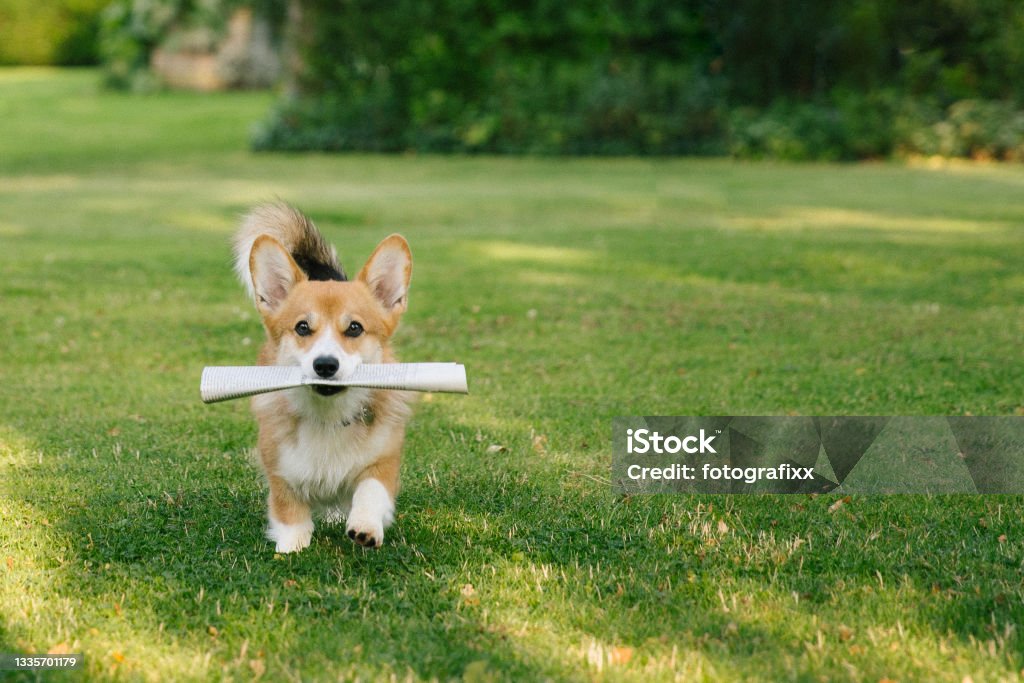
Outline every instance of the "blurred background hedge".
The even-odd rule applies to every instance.
[[[107,6],[102,15],[100,47],[107,84],[137,91],[148,91],[165,85],[213,89],[229,87],[269,87],[279,77],[279,41],[274,40],[284,22],[284,0],[106,0]],[[246,10],[241,31],[244,35],[231,35],[231,25],[240,10]],[[187,70],[215,70],[206,78],[188,75]],[[262,29],[267,35],[256,35],[253,45],[253,31]],[[208,57],[210,63],[201,62],[200,57]],[[256,16],[255,27],[250,16]]]
[[[791,159],[862,159],[910,153],[1024,159],[1024,4],[1018,0],[814,0],[593,0],[567,3],[560,0],[442,0],[426,3],[415,0],[295,0],[293,86],[255,138],[261,149],[404,150],[517,153],[620,154],[724,154]]]
[[[728,154],[745,158],[860,159],[915,154],[1024,160],[1024,1],[1011,0],[582,0],[573,3],[556,0],[147,0],[0,0],[0,60],[9,63],[87,63],[102,60],[109,84],[143,90],[162,86],[153,76],[154,54],[161,49],[217,49],[232,11],[248,6],[274,29],[274,48],[285,64],[282,96],[252,139],[256,149],[589,154]],[[266,83],[276,71],[252,59],[232,62],[235,71],[224,84],[249,87]]]
[[[110,0],[0,0],[0,65],[78,65],[95,64],[98,59],[97,36],[101,12]]]

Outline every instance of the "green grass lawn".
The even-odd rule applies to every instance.
[[[0,616],[0,652],[81,651],[87,679],[343,679],[588,680],[1019,680],[1024,662],[1024,502],[1018,497],[944,496],[834,497],[614,496],[610,489],[611,419],[617,415],[901,415],[1020,414],[1024,409],[1024,166],[747,165],[721,160],[549,159],[254,155],[245,150],[248,133],[272,101],[266,94],[128,96],[101,92],[95,72],[0,70]],[[471,395],[428,397],[418,405],[407,443],[398,518],[380,551],[356,549],[339,529],[319,528],[308,551],[281,557],[264,538],[264,485],[249,456],[257,434],[245,400],[206,407],[197,396],[202,366],[253,363],[262,334],[257,316],[230,272],[229,234],[248,205],[278,196],[313,216],[353,271],[384,235],[399,230],[410,240],[416,262],[410,307],[397,338],[402,360],[454,360],[468,366]]]

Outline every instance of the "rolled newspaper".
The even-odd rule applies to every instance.
[[[315,385],[437,392],[468,393],[465,367],[457,363],[393,363],[389,364],[360,364],[351,375],[342,380],[329,380],[306,377],[298,366],[277,366],[205,367],[201,375],[200,394],[204,403],[211,403],[303,386]]]

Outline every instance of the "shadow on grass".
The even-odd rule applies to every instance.
[[[263,495],[257,473],[233,447],[237,439],[192,438],[191,459],[166,450],[135,451],[131,432],[112,439],[103,426],[77,425],[74,439],[50,438],[44,447],[48,464],[24,468],[20,501],[48,520],[67,548],[46,572],[52,581],[42,592],[45,605],[74,605],[76,627],[66,634],[108,665],[145,676],[147,660],[163,660],[168,670],[289,673],[306,677],[392,673],[426,678],[490,671],[513,677],[581,677],[632,662],[637,672],[669,674],[680,665],[728,677],[754,671],[839,671],[846,660],[879,677],[906,663],[901,653],[849,655],[847,641],[875,628],[882,639],[932,655],[947,633],[961,649],[992,640],[1006,665],[1020,667],[1022,609],[1012,556],[973,542],[961,516],[987,510],[977,499],[859,499],[863,520],[829,517],[827,499],[694,497],[614,499],[603,486],[568,476],[520,453],[487,469],[463,467],[462,454],[429,463],[417,462],[407,474],[398,521],[381,551],[357,550],[338,528],[319,527],[312,547],[298,555],[278,556],[263,538]],[[839,650],[795,666],[819,638],[843,643]],[[443,435],[428,428],[414,439],[414,447],[443,440]],[[783,551],[780,539],[808,538],[805,550]],[[169,420],[144,429],[180,433],[183,425]],[[4,649],[18,650],[9,626],[0,624]],[[96,455],[78,452],[81,441],[98,443]],[[896,629],[907,628],[915,645],[900,640]],[[720,531],[720,518],[744,527]],[[819,522],[839,528],[808,529]]]

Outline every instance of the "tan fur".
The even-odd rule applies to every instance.
[[[398,497],[399,485],[400,452],[401,442],[396,444],[392,453],[384,456],[363,471],[356,481],[360,481],[367,477],[374,477],[383,483],[392,497]]]
[[[254,398],[252,407],[259,424],[259,455],[269,487],[268,509],[271,525],[268,533],[277,540],[280,552],[299,550],[308,544],[315,510],[348,514],[348,535],[361,545],[378,546],[384,538],[373,508],[386,490],[392,505],[399,490],[400,457],[409,410],[406,396],[398,391],[348,389],[337,396],[318,397],[309,386]],[[301,364],[294,359],[314,356],[325,343],[345,357],[361,358],[363,362],[396,362],[389,342],[407,305],[408,282],[411,276],[411,256],[405,239],[395,234],[382,241],[354,281],[310,281],[288,252],[298,243],[312,245],[336,265],[334,253],[305,216],[288,206],[260,207],[248,216],[236,239],[236,249],[249,248],[249,254],[236,253],[236,264],[244,260],[249,274],[242,280],[250,286],[268,337],[257,358],[260,365]],[[363,331],[358,337],[345,335],[352,321],[361,324]],[[370,501],[370,507],[346,510],[358,500]],[[302,321],[310,333],[298,335],[296,327]],[[374,485],[354,498],[367,481]],[[382,523],[386,527],[392,513],[386,512]],[[311,444],[308,456],[302,444]]]
[[[269,486],[269,504],[270,512],[283,523],[293,525],[312,518],[309,505],[298,497],[284,479],[274,474],[268,474],[267,478]]]
[[[311,220],[296,209],[284,203],[270,203],[257,206],[242,218],[242,223],[233,240],[233,249],[235,256],[235,272],[250,294],[253,295],[252,280],[250,274],[250,256],[256,239],[263,235],[271,237],[281,244],[289,254],[298,252],[327,264],[343,272],[334,248],[325,241]]]

